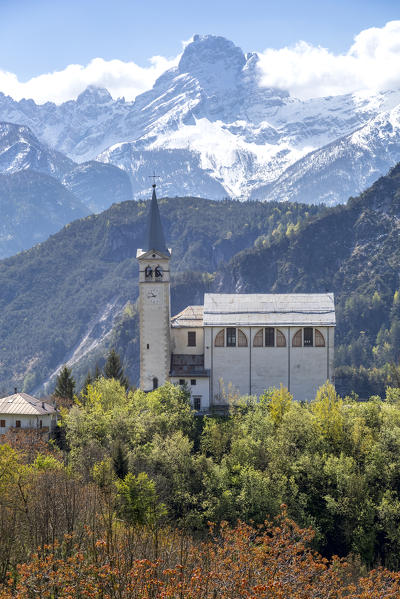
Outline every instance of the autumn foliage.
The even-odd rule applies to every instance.
[[[275,520],[257,528],[239,522],[235,528],[223,523],[217,531],[211,527],[209,539],[202,542],[166,530],[158,531],[157,543],[153,532],[147,528],[121,528],[111,544],[102,539],[96,541],[88,530],[85,549],[76,549],[73,537],[67,535],[62,543],[40,548],[27,563],[18,565],[16,571],[9,574],[7,582],[0,591],[0,599],[188,599],[303,599],[324,598],[369,599],[396,598],[400,596],[400,574],[381,569],[371,571],[367,577],[354,580],[353,570],[343,559],[335,558],[328,561],[310,548],[313,535],[312,529],[300,529],[283,511]]]

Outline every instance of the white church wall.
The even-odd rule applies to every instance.
[[[315,398],[318,388],[329,380],[334,382],[334,367],[333,363],[334,349],[334,327],[318,327],[318,330],[324,335],[325,343],[325,347],[292,347],[292,340],[294,335],[299,329],[294,327],[291,331],[290,364],[290,391],[296,400],[310,401]]]
[[[231,394],[248,395],[250,387],[249,369],[250,361],[249,347],[215,347],[215,337],[222,328],[217,327],[213,328],[212,340],[209,338],[211,353],[212,385],[213,401],[216,403],[224,403],[223,394]],[[246,327],[239,327],[246,335],[250,344],[250,329]],[[205,368],[210,368],[206,364]]]
[[[205,377],[197,377],[193,376],[191,377],[171,377],[170,382],[177,385],[180,384],[180,380],[184,380],[188,387],[190,391],[191,395],[191,404],[194,408],[194,398],[196,397],[200,398],[200,411],[208,411],[210,403],[209,400],[209,378]],[[195,385],[191,384],[192,379],[196,381]]]
[[[252,394],[260,395],[267,389],[273,387],[279,388],[281,384],[286,387],[288,386],[288,348],[272,347],[252,347],[251,366],[252,381],[251,390]]]
[[[230,391],[242,395],[253,394],[258,396],[271,387],[279,388],[281,384],[288,387],[296,400],[303,401],[313,399],[319,387],[325,383],[328,378],[333,382],[334,367],[333,363],[334,353],[334,327],[317,327],[324,337],[326,347],[292,347],[293,337],[300,327],[290,327],[290,336],[288,327],[279,327],[286,339],[286,347],[253,347],[254,336],[261,327],[240,327],[247,336],[249,344],[247,348],[237,347],[214,347],[215,338],[222,327],[205,327],[204,339],[205,353],[205,368],[210,369],[212,378],[211,387],[212,398],[215,403],[221,402],[221,380],[225,391]]]
[[[245,395],[249,394],[249,353],[248,348],[230,347],[214,347],[213,358],[213,392],[216,399],[216,403],[225,403],[221,395],[226,394],[234,394]],[[221,386],[221,380],[223,383],[223,389]]]
[[[204,353],[204,333],[202,327],[192,328],[188,328],[172,328],[171,330],[172,352],[176,354],[194,354],[198,355]],[[196,346],[188,346],[188,332],[196,332]]]

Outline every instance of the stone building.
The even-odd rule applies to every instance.
[[[189,306],[176,316],[170,317],[170,266],[171,250],[166,247],[156,196],[154,184],[148,223],[147,247],[136,252],[139,265],[140,383],[142,389],[149,391],[169,380],[173,383],[189,385],[194,409],[207,411],[210,407],[225,403],[227,394],[260,395],[266,389],[283,385],[299,400],[306,401],[314,398],[318,388],[328,380],[333,382],[335,311],[333,293],[315,294],[204,294],[204,306]]]

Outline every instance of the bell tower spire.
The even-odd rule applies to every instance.
[[[161,252],[166,255],[170,255],[169,250],[167,249],[163,230],[161,220],[156,194],[156,184],[153,182],[152,189],[153,187],[152,197],[150,205],[150,210],[148,216],[146,241],[147,247],[146,246],[147,251],[152,250],[156,250]]]
[[[139,265],[139,310],[140,332],[140,388],[146,391],[150,391],[165,383],[169,379],[170,361],[170,277],[169,264],[171,253],[166,244],[156,194],[156,184],[152,183],[152,194],[147,221],[145,248],[137,250],[137,258]]]

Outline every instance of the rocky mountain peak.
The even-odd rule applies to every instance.
[[[105,104],[113,101],[111,96],[107,89],[99,87],[95,85],[89,85],[77,98],[76,102],[79,104]]]
[[[187,73],[197,78],[201,84],[207,83],[211,77],[217,77],[224,81],[235,79],[246,64],[246,60],[243,51],[232,42],[221,36],[207,35],[194,35],[193,40],[186,46],[179,63],[178,68],[179,74]]]

